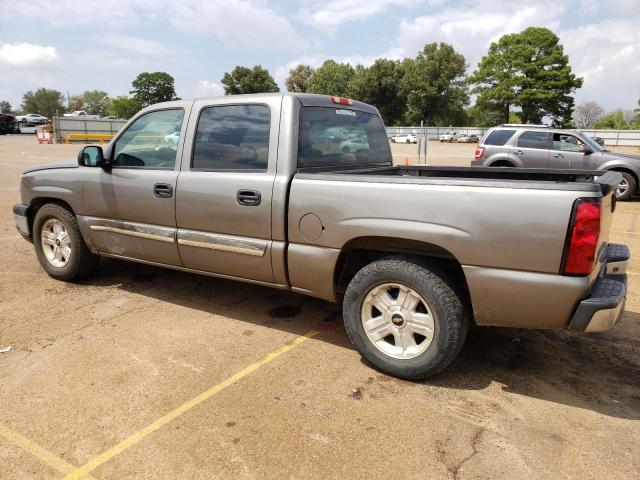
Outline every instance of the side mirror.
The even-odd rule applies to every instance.
[[[99,146],[94,146],[92,145],[83,147],[79,153],[78,158],[78,165],[82,166],[93,167],[101,167],[107,169],[110,167],[110,162],[105,159],[102,148]]]
[[[583,145],[582,150],[583,154],[585,155],[592,154],[593,152],[593,150],[589,147],[587,145]]]

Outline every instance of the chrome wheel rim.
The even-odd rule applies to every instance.
[[[621,196],[625,194],[627,191],[629,187],[629,185],[626,179],[624,177],[623,180],[618,184],[617,191],[616,190],[617,196]]]
[[[62,222],[54,218],[50,218],[44,224],[41,230],[41,247],[45,257],[50,264],[59,268],[66,266],[69,261],[71,254],[71,244],[69,235]]]
[[[361,320],[364,331],[367,337],[376,348],[384,354],[397,359],[409,359],[417,357],[426,351],[432,342],[434,334],[434,313],[423,297],[410,287],[397,283],[385,283],[372,288],[366,295],[362,305],[361,314]]]

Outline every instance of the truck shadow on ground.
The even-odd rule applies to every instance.
[[[503,391],[589,410],[608,416],[627,419],[640,419],[640,314],[628,311],[623,321],[612,331],[601,334],[578,334],[562,331],[540,331],[500,328],[477,328],[472,331],[461,353],[448,369],[438,376],[421,383],[448,389],[465,390],[482,390],[494,382],[503,384]],[[86,282],[93,286],[112,286],[162,302],[166,302],[211,314],[211,322],[217,314],[245,323],[273,328],[293,334],[302,334],[312,329],[327,330],[315,338],[342,348],[353,348],[345,335],[339,306],[286,291],[153,267],[105,259],[95,275]]]

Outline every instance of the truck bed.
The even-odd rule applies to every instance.
[[[614,172],[575,170],[560,170],[495,167],[413,166],[378,166],[367,168],[337,168],[331,169],[307,168],[298,170],[298,178],[323,178],[332,180],[347,179],[351,181],[367,181],[401,183],[443,184],[461,186],[482,186],[512,188],[531,188],[549,190],[565,190],[591,192],[600,192],[605,196],[616,187],[618,174]]]

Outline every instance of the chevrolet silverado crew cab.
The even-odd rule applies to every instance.
[[[68,282],[89,274],[104,256],[275,287],[341,303],[347,334],[360,353],[375,367],[399,377],[413,379],[435,375],[448,365],[461,349],[470,324],[601,332],[613,326],[622,315],[626,291],[627,247],[608,243],[609,228],[615,206],[614,192],[621,178],[618,172],[562,171],[507,168],[449,168],[394,166],[382,119],[373,106],[343,98],[291,93],[243,95],[156,104],[139,112],[106,147],[84,146],[77,159],[31,168],[21,176],[21,202],[13,208],[19,233],[32,241],[41,266],[51,277]],[[347,151],[340,147],[348,138],[362,138],[359,148]],[[175,144],[164,139],[177,131]]]

